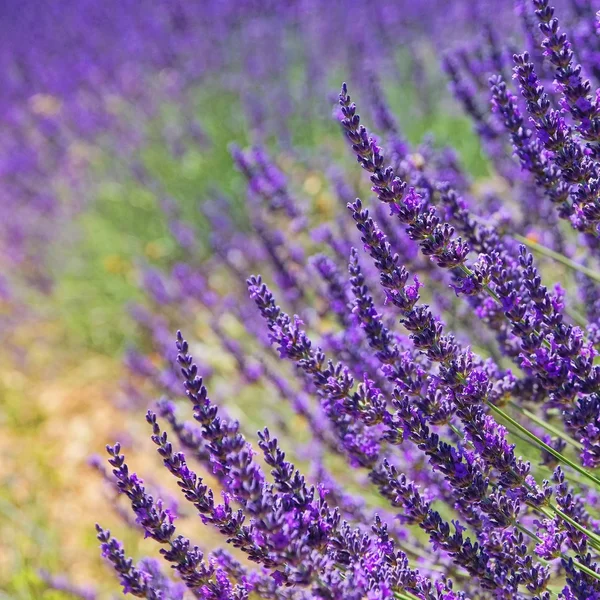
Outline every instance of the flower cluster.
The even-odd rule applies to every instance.
[[[600,474],[600,385],[599,344],[600,104],[594,87],[600,68],[600,39],[590,2],[573,2],[563,26],[547,0],[518,1],[523,40],[468,8],[484,36],[447,54],[443,63],[458,103],[472,120],[494,174],[483,183],[473,180],[454,151],[427,139],[413,148],[387,101],[381,65],[394,59],[387,42],[412,15],[372,6],[370,25],[360,32],[354,25],[364,3],[307,9],[313,3],[293,2],[270,13],[251,4],[222,15],[225,29],[255,19],[256,31],[240,28],[248,45],[266,43],[301,25],[306,13],[320,20],[315,53],[344,31],[348,39],[331,52],[353,51],[345,59],[359,94],[365,92],[377,134],[368,130],[344,83],[333,111],[349,150],[367,176],[343,159],[325,170],[331,148],[315,156],[290,152],[277,160],[268,152],[268,134],[249,101],[255,144],[246,149],[231,145],[231,160],[246,184],[247,221],[239,228],[229,217],[227,192],[217,193],[202,208],[210,227],[211,257],[202,259],[195,232],[172,200],[160,203],[179,258],[164,269],[145,269],[141,284],[148,301],[131,309],[144,341],[125,357],[130,376],[124,388],[132,411],[145,407],[150,439],[187,505],[226,547],[211,551],[182,534],[188,514],[161,489],[145,483],[131,468],[120,443],[107,446],[110,474],[94,461],[108,486],[130,505],[133,517],[114,502],[123,523],[154,541],[168,570],[149,557],[136,563],[107,529],[96,527],[103,555],[112,566],[126,594],[147,598],[380,600],[531,599],[600,599]],[[287,71],[276,56],[267,75],[255,63],[248,68],[269,80]],[[147,169],[140,167],[137,180],[149,190],[163,190]],[[173,12],[170,28],[196,22],[191,14]],[[197,345],[170,331],[181,328],[201,334]],[[274,84],[275,112],[287,113],[280,87]],[[203,47],[191,34],[178,59]],[[230,418],[247,402],[244,422]],[[217,24],[221,2],[208,3]],[[326,71],[317,71],[311,82],[322,84]]]

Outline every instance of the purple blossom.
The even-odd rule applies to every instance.
[[[127,193],[117,210],[133,208],[139,198],[160,205],[160,221],[143,233],[160,240],[144,247],[149,259],[108,257],[105,267],[140,289],[132,314],[139,336],[125,353],[126,377],[121,390],[131,411],[143,407],[158,457],[184,497],[178,504],[150,477],[133,473],[119,443],[107,447],[111,469],[91,459],[120,523],[158,546],[157,556],[133,560],[107,529],[96,527],[102,553],[127,594],[148,598],[376,600],[600,599],[598,496],[600,456],[600,298],[597,273],[600,244],[600,117],[598,16],[588,0],[517,2],[518,16],[510,3],[425,0],[419,3],[300,0],[285,2],[90,2],[7,7],[3,23],[4,123],[0,168],[0,323],[9,334],[37,329],[30,287],[50,295],[65,273],[54,248],[78,256],[79,223],[100,215],[105,190],[92,177],[107,164],[116,189]],[[323,123],[331,74],[345,72],[372,116],[376,134],[367,129],[343,84],[334,115],[361,169],[353,170],[337,157],[338,142]],[[223,547],[211,551],[180,533],[195,518]],[[440,57],[458,106],[453,106],[429,72]],[[85,598],[95,593],[44,573],[46,586]],[[471,139],[454,138],[460,109],[472,123],[482,149]],[[119,220],[119,242],[135,248],[131,234],[138,220]],[[396,85],[419,102],[395,115]],[[189,344],[177,330],[183,326],[200,339]],[[431,131],[416,145],[409,141],[422,126]],[[485,177],[470,169],[468,157],[478,159]],[[366,172],[373,200],[366,199],[361,170]],[[21,349],[19,369],[30,355]]]

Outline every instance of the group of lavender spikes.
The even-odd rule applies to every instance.
[[[341,125],[361,166],[368,172],[376,203],[369,212],[358,199],[347,202],[365,254],[352,247],[353,234],[341,218],[312,234],[328,251],[307,261],[291,241],[269,228],[270,220],[287,220],[294,235],[308,227],[280,172],[261,151],[233,151],[236,162],[249,181],[254,237],[236,248],[216,239],[215,259],[237,276],[254,254],[265,257],[285,304],[306,315],[305,322],[283,310],[259,275],[247,279],[248,293],[269,330],[266,340],[242,305],[220,304],[190,265],[178,264],[170,276],[148,272],[146,286],[162,307],[172,301],[184,322],[198,304],[235,313],[260,344],[272,344],[293,366],[294,383],[282,362],[251,361],[215,320],[214,331],[250,383],[264,378],[306,423],[314,440],[304,459],[317,466],[310,485],[266,428],[258,434],[261,461],[235,421],[225,420],[209,396],[181,333],[176,336],[176,359],[198,426],[178,420],[174,405],[164,400],[146,416],[160,457],[202,519],[259,568],[252,568],[223,549],[207,555],[176,531],[174,513],[129,470],[119,443],[107,448],[117,487],[131,502],[138,526],[161,546],[160,553],[178,576],[175,583],[151,560],[135,565],[112,534],[98,526],[103,555],[114,565],[126,593],[145,598],[263,598],[384,599],[523,598],[600,599],[599,477],[594,472],[600,464],[600,367],[594,364],[600,338],[597,265],[600,212],[600,104],[547,0],[533,0],[543,39],[544,64],[536,66],[528,54],[515,56],[514,72],[522,98],[512,95],[500,74],[490,80],[493,112],[478,111],[475,93],[457,77],[454,88],[471,114],[510,196],[522,201],[521,214],[501,208],[492,193],[480,211],[470,205],[468,179],[448,153],[427,147],[411,155],[381,97],[375,108],[390,150],[386,155],[361,122],[344,84],[339,99]],[[514,239],[547,223],[554,229],[539,236],[550,248],[532,244],[575,272],[587,314],[569,309],[563,288],[547,289],[530,253]],[[468,314],[452,309],[444,295],[430,292],[431,305],[421,302],[421,283],[406,267],[425,270],[433,288],[450,288],[468,303]],[[172,372],[158,373],[139,356],[131,355],[129,364],[171,393],[176,387]],[[350,463],[345,490],[337,474],[328,471],[322,453]],[[222,503],[189,464],[192,458],[212,474],[222,491]],[[141,310],[138,317],[151,327],[159,345],[164,343],[164,322]],[[451,335],[432,306],[468,331]],[[176,450],[159,421],[167,421],[185,454]],[[383,291],[383,309],[377,309],[379,290],[366,282],[375,279]],[[541,69],[557,82],[552,90],[545,89]],[[503,154],[501,126],[513,149]],[[582,241],[584,258],[575,261],[576,241]],[[349,196],[343,181],[337,181],[340,198]],[[518,456],[522,450],[541,465],[533,465]],[[393,330],[398,316],[407,336]],[[481,356],[466,345],[467,340],[482,349]],[[309,280],[316,271],[324,285]],[[483,322],[479,328],[472,324],[473,314]],[[528,129],[523,110],[534,127]]]

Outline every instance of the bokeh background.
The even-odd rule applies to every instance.
[[[145,382],[139,373],[165,367],[160,350],[180,327],[194,340],[196,355],[221,403],[251,431],[274,420],[278,396],[256,384],[234,387],[236,365],[214,325],[220,323],[231,340],[244,337],[221,305],[218,321],[206,306],[209,294],[230,292],[234,278],[217,259],[224,251],[236,265],[234,236],[248,236],[255,226],[246,179],[232,157],[232,144],[260,146],[272,159],[313,224],[330,218],[339,202],[333,180],[340,177],[354,188],[368,190],[340,132],[335,105],[341,82],[346,80],[366,119],[376,122],[379,94],[392,109],[402,138],[417,149],[452,145],[475,190],[502,190],[502,182],[483,149],[476,128],[450,90],[449,65],[460,65],[465,48],[487,47],[503,36],[518,45],[528,33],[520,2],[471,0],[438,1],[270,0],[63,0],[52,2],[24,0],[0,5],[1,126],[0,131],[0,583],[0,598],[35,599],[73,598],[53,577],[62,576],[89,597],[110,598],[118,593],[118,584],[99,556],[93,523],[99,521],[117,531],[135,556],[154,551],[125,526],[99,471],[89,461],[109,442],[120,439],[134,465],[157,487],[171,483],[160,476],[144,418],[145,408],[161,394],[157,389],[176,382]],[[197,305],[181,307],[160,278],[180,264],[204,277]],[[470,84],[484,103],[488,93],[475,78]],[[210,546],[205,530],[186,525]]]

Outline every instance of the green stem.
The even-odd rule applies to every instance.
[[[511,417],[501,409],[493,405],[488,403],[491,409],[501,416],[514,426],[522,433],[531,440],[542,447],[558,459],[593,481],[600,484],[600,481],[596,477],[549,446]],[[570,517],[550,502],[548,508],[576,529],[588,537],[591,545],[600,551],[600,536],[588,530]],[[532,508],[541,512],[548,517],[553,517],[553,514],[549,514],[545,508],[529,504]]]
[[[535,511],[546,517],[551,518],[557,515],[583,534],[587,536],[591,546],[600,551],[600,536],[588,530],[583,526],[578,523],[552,503],[548,503],[548,509],[528,502],[527,505]],[[499,408],[491,404],[488,404],[492,409],[497,411],[499,415],[504,417],[510,423],[514,423],[523,434],[525,439],[535,440],[537,443],[546,449],[551,448]],[[536,535],[520,523],[516,522],[515,527],[539,543],[543,540]],[[600,580],[600,575],[590,569],[573,558],[574,564],[583,571],[597,579]],[[463,434],[450,424],[451,429],[462,438]],[[560,556],[568,560],[570,558],[562,552]],[[531,492],[532,488],[526,482],[525,485]]]
[[[451,430],[460,438],[462,439],[464,437],[463,434],[454,424],[450,423],[448,425]]]
[[[587,536],[591,546],[600,551],[600,536],[589,530],[584,527],[563,512],[556,506],[549,501],[546,508],[529,502],[527,504],[536,512],[546,517],[551,518],[558,516],[567,522],[576,529]],[[525,482],[524,485],[529,491],[533,491],[533,488]],[[580,480],[576,480],[580,485],[584,485]]]
[[[532,421],[549,432],[555,435],[579,450],[583,450],[583,445],[575,440],[559,429],[548,423],[530,411],[522,407],[514,401],[510,400],[509,404],[514,408],[523,414]]]
[[[556,458],[572,468],[597,484],[600,484],[600,480],[590,473],[546,444],[500,408],[488,403],[491,409],[501,416],[514,426],[520,432],[550,453]],[[600,536],[587,529],[562,511],[552,503],[548,503],[548,507],[554,514],[549,513],[545,508],[530,504],[533,509],[542,512],[545,516],[550,517],[557,515],[567,522],[576,529],[587,536],[591,545],[598,550],[600,550]]]
[[[589,487],[589,483],[584,481],[576,474],[569,474],[569,482],[578,484],[581,488],[585,488]],[[540,464],[536,468],[544,470],[548,473],[546,479],[551,479],[554,472],[554,469],[547,465]]]
[[[570,467],[594,483],[600,490],[600,480],[595,476],[579,465],[566,457],[544,442],[504,411],[500,408],[488,402],[488,406],[497,414],[500,415],[514,427],[530,439],[539,445],[546,451],[557,459]]]
[[[588,530],[551,503],[548,503],[548,507],[552,512],[550,513],[543,507],[531,503],[527,503],[533,510],[547,517],[552,518],[557,515],[567,522],[576,529],[587,536],[592,546],[600,551],[600,536]],[[509,416],[500,409],[491,404],[488,405],[493,409],[496,409],[500,415],[504,417],[510,423],[514,423],[524,435],[518,435],[523,439],[535,440],[535,443],[546,448],[551,448]],[[531,492],[533,488],[525,482],[525,485]],[[455,431],[462,439],[463,436],[461,432]],[[519,529],[524,530],[523,526],[517,523]],[[583,484],[579,479],[578,483]]]
[[[563,559],[568,560],[573,560],[573,564],[579,568],[582,571],[594,578],[600,581],[600,575],[585,565],[563,553],[559,554]],[[541,538],[524,526],[516,522],[516,528],[518,529],[538,543],[542,542]]]
[[[588,540],[593,547],[600,550],[600,536],[588,530],[553,504],[549,502],[548,508],[576,529],[588,537]],[[547,517],[552,518],[554,515],[550,513],[543,507],[535,507],[543,514]]]
[[[565,313],[578,325],[584,329],[590,324],[587,319],[577,311],[568,307],[565,307]]]
[[[540,244],[517,234],[513,234],[513,237],[519,242],[533,250],[566,266],[572,269],[580,272],[596,282],[600,282],[600,273],[576,262],[563,255]]]

